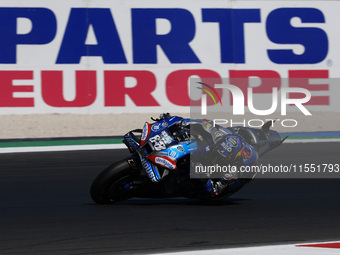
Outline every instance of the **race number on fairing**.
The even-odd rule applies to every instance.
[[[166,149],[166,146],[159,135],[156,135],[148,140],[151,142],[155,149],[156,150],[158,151]]]

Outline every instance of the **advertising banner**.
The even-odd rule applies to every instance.
[[[13,0],[0,2],[0,114],[46,114],[61,113],[84,114],[139,113],[170,111],[179,113],[190,112],[190,78],[227,78],[233,81],[240,81],[237,86],[245,93],[249,87],[254,87],[253,93],[259,96],[269,94],[274,87],[280,92],[283,87],[302,88],[311,92],[308,109],[312,111],[340,112],[340,86],[336,80],[340,66],[340,34],[338,28],[340,2],[336,1],[174,1],[79,1],[40,1],[36,0],[26,1]],[[226,105],[231,105],[227,92],[221,96]],[[255,82],[250,83],[247,78],[253,78]],[[267,83],[273,79],[281,82]]]

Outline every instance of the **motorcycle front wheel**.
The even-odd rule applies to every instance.
[[[134,177],[134,171],[125,159],[108,166],[102,173],[101,172],[93,182],[90,189],[91,198],[98,204],[111,204],[119,201],[128,199],[132,197],[132,195],[128,188],[130,184]]]

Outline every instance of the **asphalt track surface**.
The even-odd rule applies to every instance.
[[[134,254],[247,246],[255,246],[265,244],[278,244],[330,240],[340,240],[340,179],[257,179],[229,198],[215,205],[207,205],[195,200],[180,198],[159,200],[155,199],[133,199],[113,205],[95,205],[89,195],[89,188],[93,179],[108,165],[128,154],[127,150],[100,150],[92,151],[26,153],[0,154],[0,254],[50,254]],[[309,143],[305,144],[286,144],[266,155],[265,160],[274,164],[289,163],[339,163],[340,143]]]

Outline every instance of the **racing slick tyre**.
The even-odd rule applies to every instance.
[[[98,204],[111,204],[115,202],[131,198],[132,196],[128,189],[129,185],[133,179],[134,174],[133,170],[126,160],[124,159],[113,164],[108,167],[101,173],[97,177],[93,182],[90,189],[91,199]]]

